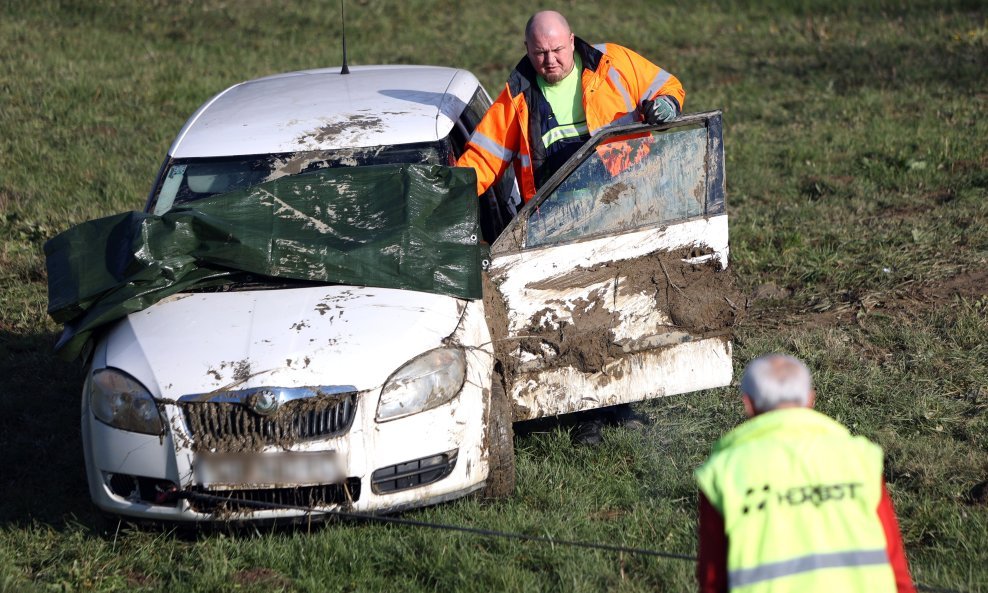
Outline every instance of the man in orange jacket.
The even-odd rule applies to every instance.
[[[478,195],[482,194],[501,177],[509,165],[514,166],[522,198],[527,202],[537,190],[597,129],[610,124],[624,124],[642,121],[654,124],[672,119],[682,111],[686,92],[677,78],[629,49],[609,43],[592,46],[573,34],[564,16],[555,11],[542,11],[532,16],[526,25],[525,42],[527,54],[512,71],[504,88],[477,127],[457,165],[473,167],[477,171]]]
[[[654,124],[670,120],[681,114],[686,92],[676,77],[632,51],[619,45],[608,43],[593,46],[574,36],[564,16],[554,10],[535,13],[528,21],[525,32],[526,57],[518,63],[496,100],[479,123],[456,166],[474,167],[477,175],[477,191],[480,196],[503,175],[509,165],[513,165],[522,199],[527,202],[554,172],[602,126],[643,121]],[[632,413],[629,404],[579,414],[573,436],[574,443],[597,444],[602,440],[601,430],[605,421],[632,427],[642,426],[644,420]]]

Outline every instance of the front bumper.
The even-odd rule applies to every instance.
[[[277,484],[212,487],[198,483],[193,467],[199,462],[178,403],[163,406],[169,428],[163,436],[138,434],[117,429],[96,420],[88,409],[89,393],[83,393],[82,434],[90,492],[95,505],[104,512],[141,520],[193,522],[291,519],[332,511],[383,513],[430,505],[460,497],[482,487],[489,471],[483,443],[486,397],[481,385],[489,384],[490,364],[472,365],[461,393],[447,404],[410,416],[381,423],[375,420],[379,390],[358,393],[352,423],[344,434],[324,439],[267,447],[250,455],[283,455],[287,452],[332,452],[341,479],[325,484]]]

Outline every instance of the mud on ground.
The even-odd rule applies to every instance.
[[[941,280],[907,284],[890,290],[866,292],[858,291],[844,291],[823,297],[800,298],[793,289],[768,283],[754,287],[748,300],[750,308],[744,324],[756,327],[776,328],[789,326],[796,323],[821,328],[826,328],[859,324],[861,315],[873,312],[884,312],[888,314],[911,316],[920,314],[948,304],[958,297],[973,300],[988,297],[988,271],[983,268],[973,268]]]

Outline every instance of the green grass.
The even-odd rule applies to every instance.
[[[988,479],[988,179],[988,9],[979,1],[712,1],[684,3],[631,0],[606,11],[600,3],[561,2],[577,34],[593,42],[611,40],[633,48],[679,76],[688,90],[687,111],[723,109],[733,269],[746,292],[773,283],[789,297],[752,301],[734,341],[736,368],[765,351],[787,351],[805,359],[814,371],[821,409],[882,445],[887,454],[886,474],[915,580],[923,584],[965,591],[988,591],[988,506],[971,498],[972,489]],[[210,534],[191,539],[151,530],[100,535],[90,507],[79,445],[78,410],[82,368],[56,360],[50,350],[60,328],[48,318],[43,242],[74,223],[141,207],[171,140],[191,113],[214,93],[237,81],[283,71],[340,64],[338,3],[240,2],[8,1],[0,6],[0,412],[0,591],[679,591],[692,589],[692,563],[393,526],[343,523],[299,533]],[[734,388],[653,401],[640,407],[655,421],[643,434],[610,429],[601,449],[574,449],[563,431],[518,437],[518,490],[512,500],[492,505],[464,500],[408,514],[406,518],[691,554],[695,552],[695,489],[690,476],[717,437],[743,419]],[[522,2],[348,1],[347,37],[351,64],[431,63],[468,68],[494,93],[521,55],[521,31],[532,7]]]

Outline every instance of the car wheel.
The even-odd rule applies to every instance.
[[[515,487],[515,460],[513,422],[513,411],[499,374],[496,373],[492,381],[486,441],[490,471],[481,496],[486,499],[502,499],[512,495]]]

